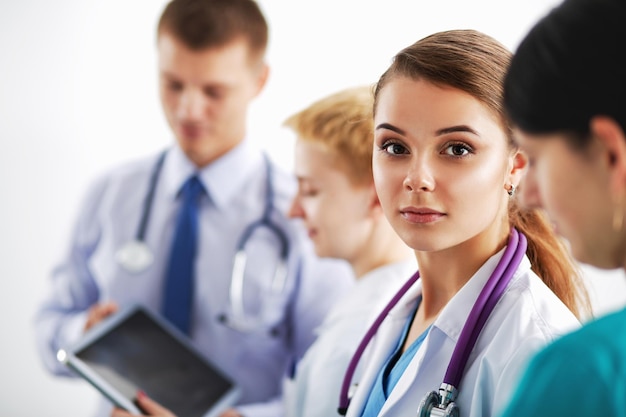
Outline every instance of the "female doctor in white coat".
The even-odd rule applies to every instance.
[[[502,80],[510,59],[510,52],[491,37],[471,30],[441,32],[425,38],[398,53],[389,69],[381,77],[375,89],[375,137],[373,163],[375,185],[385,214],[400,237],[415,251],[419,270],[394,302],[365,349],[362,360],[367,366],[359,381],[346,379],[356,389],[349,402],[344,389],[341,400],[348,416],[408,416],[423,415],[437,415],[492,416],[503,407],[530,355],[548,342],[579,325],[577,318],[588,314],[589,300],[567,251],[539,212],[522,212],[517,208],[515,190],[528,161],[514,146],[501,106]],[[467,326],[478,324],[473,330]]]

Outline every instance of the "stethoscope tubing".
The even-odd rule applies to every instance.
[[[525,236],[512,227],[507,246],[502,257],[483,288],[467,319],[456,344],[444,378],[444,384],[448,384],[458,389],[469,356],[483,327],[508,285],[526,252],[527,242]],[[350,402],[349,392],[351,381],[359,361],[368,345],[375,335],[378,329],[391,310],[400,300],[420,277],[419,269],[397,292],[381,312],[363,337],[351,359],[345,373],[341,388],[338,411],[340,415],[345,415]]]
[[[140,242],[144,242],[147,228],[149,223],[149,219],[151,214],[156,188],[168,149],[161,152],[153,169],[151,175],[148,188],[148,191],[144,200],[141,217],[136,235],[136,240]]]
[[[369,343],[388,314],[393,308],[420,277],[419,269],[397,292],[377,317],[361,340],[347,367],[340,392],[340,398],[338,411],[340,415],[345,415],[349,402],[348,392],[350,387],[352,377],[363,354]]]
[[[485,285],[471,311],[466,322],[473,325],[463,327],[449,363],[443,382],[453,386],[459,389],[460,383],[471,349],[461,347],[474,346],[481,331],[518,267],[526,251],[526,237],[512,228],[507,246],[501,260]]]
[[[271,292],[277,294],[285,289],[287,272],[286,265],[289,252],[289,242],[285,233],[272,219],[272,213],[274,209],[274,189],[272,179],[273,174],[272,165],[267,154],[263,153],[263,160],[266,166],[265,199],[262,216],[245,228],[237,244],[237,250],[234,257],[230,293],[229,291],[232,315],[229,319],[224,313],[220,314],[219,321],[230,327],[240,331],[249,332],[254,331],[262,327],[262,319],[252,319],[246,314],[243,303],[243,293],[247,255],[245,247],[255,230],[261,227],[266,227],[278,238],[280,247],[279,260],[271,284]],[[140,260],[138,267],[133,267],[133,262],[124,261],[128,256],[119,257],[118,261],[126,268],[135,272],[146,268],[152,260],[152,253],[146,244],[145,240],[160,175],[163,170],[165,159],[169,149],[165,149],[159,155],[150,175],[146,195],[143,202],[141,214],[134,240],[123,246],[122,249],[131,249],[134,254],[141,253],[145,262]],[[270,333],[275,334],[274,329]]]

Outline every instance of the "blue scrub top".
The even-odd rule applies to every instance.
[[[405,341],[414,318],[418,307],[421,302],[421,295],[416,306],[412,314],[410,314],[399,339],[397,346],[387,361],[385,365],[379,372],[376,380],[371,390],[362,414],[363,417],[376,417],[399,380],[425,339],[429,331],[432,326],[430,326],[412,343],[406,351],[402,352],[402,347]]]

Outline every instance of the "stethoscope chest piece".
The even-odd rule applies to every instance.
[[[444,383],[439,387],[439,392],[433,391],[429,392],[420,403],[417,412],[417,417],[459,417],[460,413],[459,408],[454,401],[456,398],[458,392],[455,387],[449,384]]]
[[[116,261],[125,269],[130,272],[135,273],[141,272],[147,269],[152,264],[154,257],[151,251],[145,243],[139,240],[132,240],[123,245],[116,253]]]

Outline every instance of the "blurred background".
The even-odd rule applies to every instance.
[[[0,196],[0,261],[0,328],[2,340],[0,350],[0,415],[15,417],[43,415],[90,416],[98,393],[83,381],[54,378],[46,373],[35,351],[32,318],[51,270],[64,251],[75,214],[89,182],[104,169],[134,157],[157,151],[173,142],[158,103],[155,43],[155,26],[166,0],[21,0],[0,0]],[[533,23],[558,3],[554,0],[437,0],[260,0],[271,28],[268,60],[272,70],[268,86],[252,107],[248,127],[279,165],[292,169],[293,136],[280,125],[289,114],[340,88],[376,81],[397,51],[434,31],[472,27],[494,36],[513,50]],[[583,265],[597,315],[626,304],[626,281],[620,271],[599,271]]]

